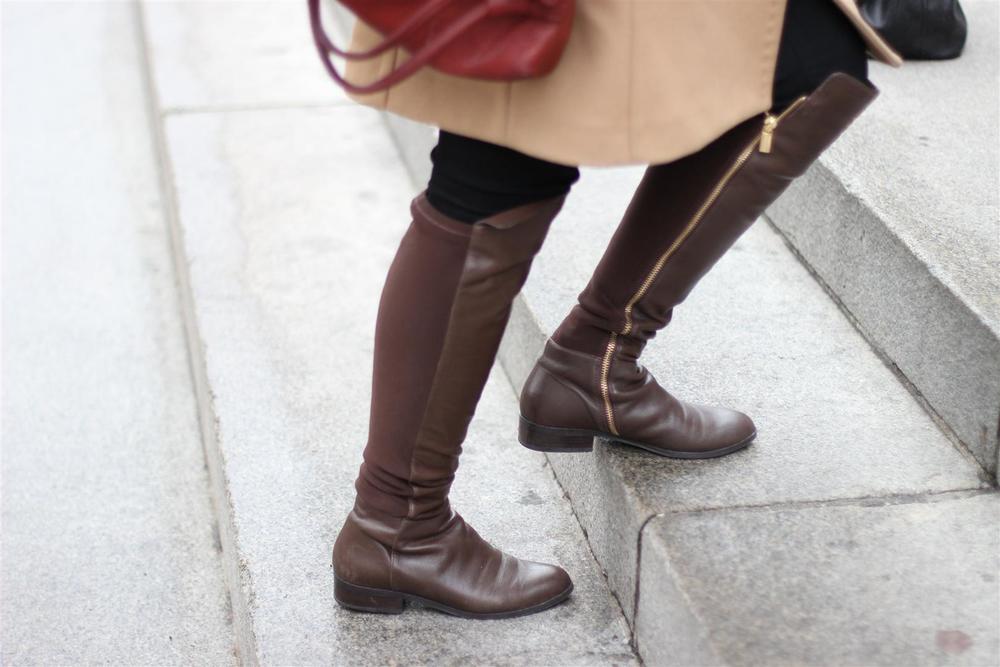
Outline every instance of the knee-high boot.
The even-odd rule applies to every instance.
[[[577,304],[554,333],[522,390],[519,438],[525,446],[542,451],[590,451],[595,435],[679,459],[722,456],[747,446],[757,434],[752,419],[734,410],[688,404],[667,393],[637,360],[646,343],[670,321],[674,309],[738,238],[786,188],[842,133],[879,93],[872,85],[843,73],[834,73],[809,95],[801,97],[779,114],[762,114],[738,125],[701,150],[675,162],[648,168],[609,246]]]
[[[356,502],[336,540],[333,555],[336,601],[355,610],[399,613],[406,600],[465,617],[498,618],[541,611],[567,598],[573,586],[568,574],[557,566],[519,560],[492,547],[450,507],[448,496],[466,431],[490,371],[515,296],[525,280],[534,257],[563,202],[562,196],[514,208],[469,225],[448,217],[431,206],[422,192],[411,203],[412,222],[391,265],[381,298],[376,329],[370,431],[356,488]]]

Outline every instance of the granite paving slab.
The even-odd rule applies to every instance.
[[[997,35],[1000,30],[1000,4],[994,0],[971,0],[961,3],[968,17],[969,35],[964,54],[954,61],[908,62],[899,70],[872,63],[871,79],[881,88],[881,95],[857,122],[767,214],[847,309],[876,348],[882,351],[986,469],[996,473],[1000,408],[1000,108],[1000,56]]]
[[[2,248],[2,523],[0,619],[0,662],[6,665],[157,664],[234,665],[234,645],[190,373],[148,118],[134,10],[129,3],[4,2],[2,10],[3,147]]]
[[[218,0],[209,2],[185,0],[142,0],[143,23],[157,90],[163,111],[325,105],[351,102],[326,74],[313,45],[305,0]],[[330,33],[336,37],[338,24],[331,20]]]
[[[641,589],[637,625],[639,648],[648,665],[910,665],[997,665],[1000,655],[1000,494],[953,494],[894,502],[878,499],[825,506],[731,510],[670,514],[653,519],[643,533]]]
[[[564,564],[577,585],[570,602],[544,614],[505,621],[471,622],[428,611],[409,610],[396,618],[341,611],[333,601],[330,549],[354,496],[353,486],[366,436],[374,318],[382,279],[409,218],[409,201],[415,192],[376,111],[348,106],[336,108],[172,115],[166,123],[203,362],[216,429],[234,527],[238,560],[250,595],[247,601],[256,658],[265,664],[632,664],[626,623],[543,456],[520,448],[516,441],[516,400],[501,375],[491,379],[468,439],[454,491],[454,504],[482,534],[517,555]]]

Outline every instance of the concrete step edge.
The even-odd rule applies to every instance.
[[[869,343],[905,381],[952,439],[995,478],[998,466],[997,438],[1000,419],[1000,332],[991,329],[985,317],[927,262],[919,250],[898,235],[887,217],[870,206],[862,194],[851,192],[821,158],[768,211],[765,216],[808,270],[821,282]],[[839,225],[846,231],[832,239],[830,230]],[[806,219],[810,224],[795,224]]]
[[[228,590],[237,660],[244,665],[258,665],[259,661],[252,611],[253,583],[241,557],[240,541],[225,468],[225,456],[217,430],[218,422],[208,375],[204,344],[201,337],[190,271],[190,264],[186,254],[164,124],[164,113],[154,81],[144,7],[143,2],[136,2],[135,6],[137,33],[140,40],[141,67],[149,108],[148,113],[160,180],[161,203],[168,229],[170,247],[188,352],[192,384],[195,395],[212,503],[221,551],[224,578]]]

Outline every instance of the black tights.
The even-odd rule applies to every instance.
[[[433,168],[426,195],[433,206],[450,217],[470,223],[516,206],[567,193],[579,177],[579,169],[533,157],[509,148],[442,130],[431,154]],[[865,44],[855,28],[831,0],[788,0],[776,65],[772,97],[774,110],[780,110],[801,95],[810,93],[833,72],[843,71],[863,81],[867,81],[867,60]]]

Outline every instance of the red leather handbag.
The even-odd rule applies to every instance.
[[[348,91],[361,94],[383,90],[405,79],[426,65],[448,74],[488,80],[515,80],[543,76],[555,68],[569,38],[575,6],[574,0],[339,0],[364,22],[385,36],[374,48],[361,52],[347,52],[335,46],[323,30],[320,13],[320,0],[308,0],[313,37],[325,67],[335,81]],[[331,55],[358,60],[373,58],[397,46],[405,49],[411,56],[383,78],[361,85],[346,81],[330,61]]]

